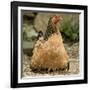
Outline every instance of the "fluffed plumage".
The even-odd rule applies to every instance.
[[[45,36],[40,38],[35,45],[35,47],[33,51],[33,55],[32,57],[30,66],[32,70],[38,70],[40,71],[42,69],[47,69],[49,72],[52,68],[53,71],[57,69],[62,69],[67,68],[68,60],[68,56],[66,50],[65,50],[61,34],[60,33],[57,28],[57,23],[63,18],[60,16],[56,16],[56,15],[52,17],[49,19],[49,20],[47,28],[45,35]]]

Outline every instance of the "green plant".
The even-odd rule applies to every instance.
[[[69,42],[73,41],[75,42],[79,41],[79,21],[78,20],[74,21],[75,19],[74,20],[70,19],[65,21],[64,21],[61,26],[60,30],[64,39],[64,41],[71,41]]]

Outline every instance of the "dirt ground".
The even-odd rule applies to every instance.
[[[22,64],[22,77],[26,77],[30,76],[35,77],[36,76],[40,76],[51,75],[49,76],[58,75],[65,75],[78,74],[79,72],[79,43],[75,43],[71,45],[69,44],[64,44],[65,47],[69,56],[69,70],[68,71],[64,70],[65,71],[59,71],[45,72],[46,71],[42,72],[33,72],[30,68],[30,63],[31,57],[29,57],[29,56],[25,54],[23,55]]]

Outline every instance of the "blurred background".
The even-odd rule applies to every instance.
[[[32,12],[27,10],[23,10],[22,13],[22,34],[23,44],[23,48],[29,48],[29,47],[33,48],[33,44],[34,46],[36,39],[37,41],[37,35],[39,31],[42,31],[44,34],[45,32],[46,31],[49,18],[54,15],[60,15],[64,18],[63,19],[60,23],[58,27],[60,32],[61,32],[63,39],[64,43],[71,44],[78,42],[79,42],[79,13],[49,13],[45,12],[47,13],[43,12]]]
[[[42,31],[44,33],[47,27],[48,21],[51,16],[55,15],[59,15],[63,16],[63,21],[60,22],[59,30],[62,34],[64,41],[64,42],[68,41],[69,42],[75,42],[79,41],[79,14],[77,13],[42,13],[41,11],[41,13],[26,11],[22,11],[22,23],[23,23],[22,25],[23,29],[22,27],[23,33],[23,40],[30,41],[36,40],[35,39],[36,35],[37,37],[37,32]]]

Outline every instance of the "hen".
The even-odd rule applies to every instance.
[[[49,70],[47,71],[54,70],[52,71],[58,70],[62,70],[67,68],[68,62],[68,56],[66,50],[65,50],[63,42],[62,37],[58,29],[57,24],[60,23],[58,22],[62,20],[62,17],[60,16],[56,16],[56,15],[52,17],[49,19],[49,20],[48,24],[47,29],[44,36],[39,38],[39,39],[35,45],[35,47],[33,51],[33,55],[31,61],[30,66],[32,70],[39,70],[37,71],[44,70]]]

